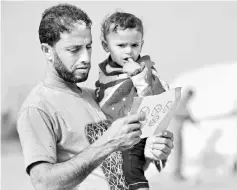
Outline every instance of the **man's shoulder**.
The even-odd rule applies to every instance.
[[[93,94],[94,92],[95,91],[91,88],[85,87],[80,87],[81,89],[84,93]]]
[[[85,87],[80,87],[84,93],[88,94],[88,96],[94,100],[96,100],[95,91],[96,90],[91,88]]]
[[[22,114],[21,113],[27,109],[34,108],[39,109],[45,112],[47,112],[47,110],[46,108],[49,101],[48,100],[47,96],[49,93],[50,89],[46,87],[43,83],[39,83],[34,87],[33,88],[28,95],[22,105],[19,111],[18,115]]]

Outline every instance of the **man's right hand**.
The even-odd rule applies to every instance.
[[[143,121],[145,118],[145,116],[137,114],[133,115],[130,115],[123,118],[118,119],[112,123],[112,124],[106,132],[105,131],[102,137],[98,139],[101,143],[110,143],[115,146],[115,151],[120,150],[125,150],[130,148],[134,145],[138,143],[140,141],[140,137],[142,133],[141,130],[141,125],[140,121]]]

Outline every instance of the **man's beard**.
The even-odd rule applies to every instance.
[[[65,66],[61,60],[56,52],[54,54],[54,67],[58,74],[60,78],[61,78],[65,81],[71,83],[78,83],[86,81],[88,77],[88,73],[84,75],[79,78],[75,77],[73,74],[73,72],[69,71]]]

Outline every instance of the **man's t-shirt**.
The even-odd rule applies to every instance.
[[[30,93],[24,103],[19,113],[17,127],[22,146],[25,162],[26,171],[28,172],[29,166],[34,163],[40,161],[45,161],[51,163],[58,163],[69,160],[69,159],[77,154],[90,144],[85,133],[85,126],[91,123],[102,121],[106,119],[94,99],[93,91],[85,88],[78,89],[78,92],[74,92],[69,89],[47,84],[41,82]],[[99,189],[109,189],[109,186],[106,180],[105,176],[100,167],[97,167],[76,189],[82,189],[86,190]]]

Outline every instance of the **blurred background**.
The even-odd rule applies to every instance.
[[[116,10],[121,10],[132,13],[141,18],[144,24],[145,32],[144,40],[143,55],[149,54],[154,62],[160,76],[169,83],[171,87],[181,86],[183,94],[192,88],[194,95],[191,100],[183,105],[184,113],[192,119],[183,119],[179,124],[174,117],[169,128],[182,139],[182,148],[181,165],[177,161],[177,148],[172,152],[166,168],[160,175],[153,166],[147,169],[147,175],[151,184],[151,189],[219,189],[236,189],[237,183],[237,96],[237,2],[205,1],[196,2],[182,1],[155,1],[151,2],[135,1],[127,2],[90,1],[86,2],[80,1],[63,1],[74,4],[83,9],[90,17],[93,22],[92,30],[93,40],[92,67],[88,80],[83,85],[93,88],[98,75],[98,64],[105,59],[106,55],[101,46],[100,39],[100,28],[103,18]],[[58,1],[41,1],[37,2],[23,1],[10,2],[1,0],[1,161],[2,173],[1,177],[2,189],[7,190],[17,189],[32,190],[32,186],[24,170],[23,158],[16,129],[17,112],[32,87],[44,77],[45,62],[40,47],[38,36],[38,29],[42,14],[45,9],[60,2]],[[174,172],[178,164],[182,178],[177,178]],[[178,148],[181,142],[175,142]]]

